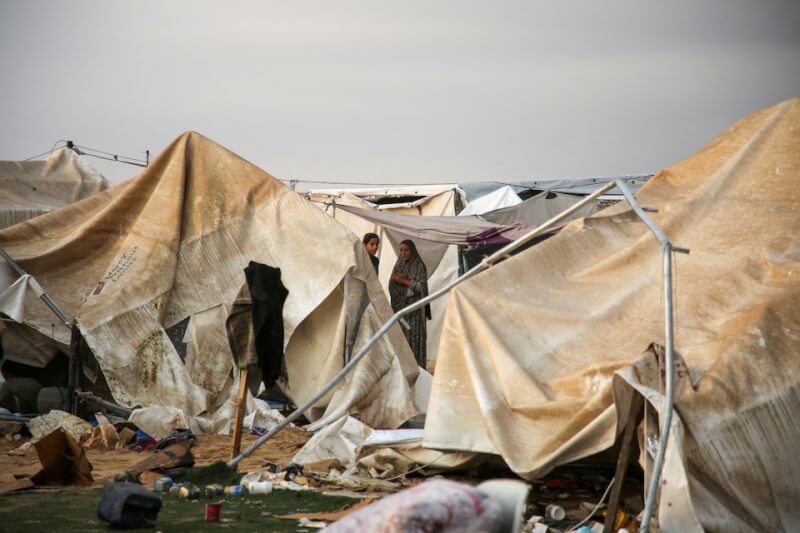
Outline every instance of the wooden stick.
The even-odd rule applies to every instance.
[[[232,435],[232,450],[231,459],[237,457],[240,451],[242,434],[241,434],[244,414],[246,403],[247,381],[250,368],[246,367],[240,370],[240,378],[239,388],[237,396],[235,414],[233,422]]]
[[[603,533],[611,533],[614,529],[614,525],[627,469],[629,463],[635,437],[635,432],[643,415],[643,399],[641,395],[633,391],[628,412],[625,423],[625,428],[622,436],[620,452],[616,467],[615,477],[609,500]]]

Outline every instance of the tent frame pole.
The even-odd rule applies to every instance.
[[[513,252],[540,235],[554,225],[616,186],[614,182],[610,182],[599,189],[537,227],[519,239],[510,243],[487,258],[460,277],[426,297],[398,311],[372,336],[367,343],[330,381],[311,398],[302,405],[298,407],[279,424],[262,436],[237,456],[226,463],[229,467],[234,468],[244,459],[250,455],[258,448],[287,426],[318,401],[332,390],[367,353],[388,330],[404,316],[410,314],[449,292],[454,287],[506,258]],[[311,424],[307,428],[310,432],[320,429],[319,425]]]
[[[44,291],[41,287],[37,287],[41,290],[40,298],[47,307],[53,312],[63,325],[70,327],[69,321],[63,313]],[[1,246],[0,249],[0,255],[15,271],[20,277],[28,275],[8,254]],[[38,286],[38,282],[36,282],[36,286]]]
[[[615,180],[616,185],[623,194],[628,203],[637,215],[658,240],[662,247],[663,257],[664,318],[666,359],[664,363],[666,368],[665,400],[663,408],[658,448],[655,459],[645,502],[645,507],[639,531],[645,533],[649,532],[650,522],[658,494],[674,409],[675,369],[674,358],[674,326],[672,268],[672,252],[689,253],[689,249],[673,246],[661,230],[649,216],[622,180]]]

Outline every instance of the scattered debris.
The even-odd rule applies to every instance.
[[[32,436],[32,442],[35,443],[44,437],[59,429],[64,429],[76,442],[81,442],[92,433],[93,429],[90,423],[69,413],[58,410],[53,410],[49,413],[35,418],[29,422],[28,427]]]
[[[98,425],[93,428],[91,433],[85,442],[83,447],[90,448],[116,449],[120,442],[120,437],[115,427],[105,417],[99,413],[95,415]]]
[[[159,496],[134,483],[113,483],[105,486],[102,492],[98,506],[97,513],[98,518],[108,523],[114,527],[127,529],[140,528],[152,528],[156,526],[157,516],[162,506],[162,502]]]
[[[191,443],[183,441],[171,445],[146,458],[129,469],[126,473],[127,478],[132,479],[138,479],[139,475],[147,471],[164,471],[172,468],[186,466],[192,466],[196,463],[191,450]]]

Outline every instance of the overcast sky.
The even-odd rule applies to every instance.
[[[654,172],[691,154],[741,116],[800,94],[800,2],[795,0],[600,1],[515,2],[505,1],[318,1],[72,1],[0,0],[0,160],[20,160],[49,150],[59,139],[126,156],[143,157],[145,148],[156,154],[183,131],[196,129],[279,178],[367,183],[419,183],[578,177]],[[89,159],[115,183],[138,173],[136,167]]]

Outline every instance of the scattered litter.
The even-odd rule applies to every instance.
[[[128,529],[137,528],[152,528],[156,526],[157,517],[162,505],[160,497],[134,483],[111,483],[103,488],[98,506],[97,517],[115,527]]]
[[[19,433],[22,429],[24,425],[22,422],[6,421],[0,419],[0,435],[5,436],[7,440],[9,437]]]
[[[320,528],[325,528],[329,523],[322,521],[313,521],[307,518],[301,518],[299,521],[299,525],[305,527]]]
[[[285,417],[277,410],[270,407],[268,403],[256,398],[253,400],[254,408],[248,415],[244,417],[242,427],[257,435],[262,435],[284,421]]]
[[[563,507],[553,504],[551,504],[546,506],[545,513],[545,517],[551,520],[558,521],[564,520],[566,513]]]
[[[131,443],[134,439],[136,435],[136,431],[128,427],[124,427],[118,430],[119,439],[119,443],[118,447],[121,448]]]
[[[98,425],[93,428],[91,433],[83,445],[87,448],[92,448],[115,449],[119,446],[120,437],[115,427],[105,417],[99,413],[95,415]]]
[[[246,485],[249,494],[267,494],[273,491],[273,483],[269,481],[255,481]]]
[[[91,424],[84,420],[69,413],[57,410],[54,410],[49,413],[35,418],[29,422],[28,427],[32,436],[31,442],[35,443],[44,437],[59,429],[64,429],[76,442],[81,442],[92,433],[93,428]]]
[[[195,460],[191,450],[191,444],[185,441],[173,444],[165,449],[161,450],[141,461],[129,469],[126,473],[127,477],[133,479],[137,479],[140,474],[147,471],[163,471],[171,468],[194,465]]]
[[[219,522],[220,518],[221,510],[221,501],[216,503],[207,503],[205,506],[205,511],[204,518],[206,523],[212,523]]]

